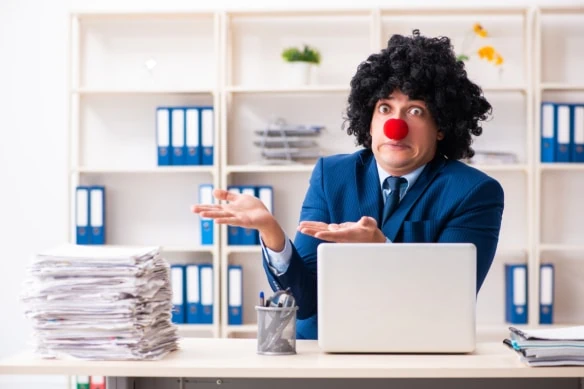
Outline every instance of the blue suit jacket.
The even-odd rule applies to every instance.
[[[483,283],[495,255],[503,212],[504,196],[502,188],[498,182],[480,171],[458,161],[450,161],[439,155],[426,165],[417,180],[402,199],[398,207],[386,222],[381,226],[383,202],[376,162],[371,150],[361,150],[353,154],[332,156],[319,159],[313,171],[300,215],[300,221],[319,221],[327,223],[357,222],[363,215],[376,218],[379,227],[392,242],[452,242],[473,243],[477,249],[477,293]],[[290,288],[299,306],[297,328],[297,338],[317,339],[317,277],[316,273],[317,247],[323,241],[298,232],[294,241],[292,258],[289,267],[285,273],[279,276],[272,274],[264,257],[264,265],[270,285],[274,290]]]

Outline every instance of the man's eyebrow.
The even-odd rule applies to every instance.
[[[426,104],[424,100],[418,99],[408,99],[408,101],[406,102],[413,104],[421,104],[425,106]],[[394,96],[391,95],[385,98],[380,98],[378,101],[380,102],[394,100]]]

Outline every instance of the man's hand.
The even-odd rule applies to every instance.
[[[377,223],[375,219],[364,215],[358,222],[347,222],[339,224],[334,223],[330,224],[319,222],[304,221],[300,223],[297,229],[302,233],[322,240],[340,243],[382,243],[386,242],[386,238],[381,230],[377,229]]]
[[[218,224],[226,224],[251,229],[257,229],[262,237],[265,246],[275,251],[280,251],[284,248],[285,236],[283,231],[273,216],[268,210],[260,199],[250,195],[233,193],[222,189],[214,189],[213,196],[219,200],[228,201],[228,203],[214,204],[198,204],[191,207],[191,211],[200,215],[201,217],[214,219]]]

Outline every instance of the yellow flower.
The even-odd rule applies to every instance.
[[[502,56],[499,54],[497,52],[494,61],[496,63],[493,63],[497,66],[501,65],[503,62],[504,61]]]
[[[475,23],[473,27],[475,34],[482,38],[483,38],[487,37],[488,33],[487,32],[479,23]]]
[[[479,48],[477,52],[479,56],[479,58],[483,59],[487,59],[489,61],[493,61],[495,53],[494,47],[490,46],[484,46],[480,48]]]

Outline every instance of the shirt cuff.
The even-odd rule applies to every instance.
[[[384,243],[392,243],[392,241],[388,238],[386,236],[386,242]]]
[[[291,244],[289,238],[285,235],[285,246],[281,252],[277,252],[265,247],[263,240],[260,237],[260,243],[266,259],[268,266],[273,273],[277,276],[284,274],[287,270],[290,264],[292,255],[292,249]]]

